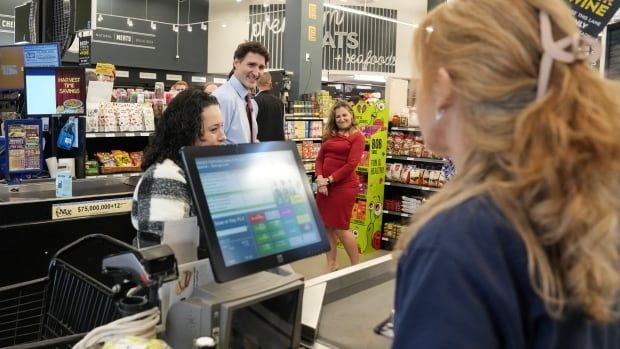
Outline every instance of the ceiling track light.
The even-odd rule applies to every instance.
[[[172,29],[174,32],[178,32],[178,26],[177,25],[173,25],[172,28]]]
[[[129,27],[133,27],[133,22],[131,18],[128,18],[127,20],[127,24]]]
[[[192,32],[193,30],[192,26],[188,24],[187,26],[187,30],[188,32]]]
[[[202,29],[200,30],[206,31],[207,29],[207,24],[205,23],[201,23],[200,28]]]
[[[100,13],[97,18],[98,23],[99,22],[103,21],[103,17]]]

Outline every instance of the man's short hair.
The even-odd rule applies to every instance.
[[[270,57],[268,50],[260,43],[255,41],[248,41],[238,45],[234,53],[234,59],[240,60],[240,61],[244,59],[249,52],[261,55],[265,58],[265,63],[269,63]]]
[[[268,86],[272,81],[272,77],[270,73],[266,71],[266,72],[262,73],[264,74],[259,78],[258,83],[259,86]]]
[[[189,84],[186,82],[182,80],[178,80],[180,81],[176,81],[171,87],[171,88],[175,88],[177,86],[183,86],[187,89],[189,88]]]

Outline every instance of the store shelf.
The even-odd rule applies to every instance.
[[[306,173],[313,173],[316,171],[313,169],[311,170],[305,170]]]
[[[363,172],[367,173],[369,169],[369,166],[362,166],[360,165],[356,167],[356,171],[359,172]]]
[[[413,157],[394,155],[387,155],[386,158],[389,159],[408,161],[421,162],[444,164],[446,161],[445,159],[439,159],[420,157]]]
[[[320,141],[323,139],[321,138],[295,138],[293,139],[289,139],[289,141],[293,141],[297,142],[300,141]]]
[[[391,211],[387,210],[383,210],[383,213],[386,214],[398,216],[405,217],[411,217],[411,215],[407,213],[401,212]]]
[[[305,162],[314,162],[317,160],[315,159],[303,159],[300,161]]]
[[[419,127],[408,127],[394,126],[389,128],[392,131],[397,131],[414,132],[419,132],[421,131]]]
[[[140,176],[144,173],[142,172],[129,172],[125,173],[118,173],[110,174],[98,175],[86,176],[86,178],[101,178],[120,177],[129,177]]]
[[[300,120],[319,121],[323,121],[323,118],[322,118],[318,116],[294,116],[290,115],[292,116],[287,116],[286,115],[285,120],[289,121]]]
[[[438,188],[429,187],[416,185],[407,184],[392,182],[387,182],[386,180],[385,185],[388,186],[401,187],[405,188],[416,189],[427,191],[437,192],[441,190]]]
[[[154,133],[152,132],[154,131],[145,132],[141,131],[143,132],[119,132],[87,133],[85,135],[86,138],[106,138],[127,137],[147,137]]]
[[[309,113],[297,112],[293,112],[295,113],[291,113],[285,114],[285,117],[311,117],[320,118],[320,114],[318,113]]]
[[[358,194],[357,197],[358,199],[365,200],[367,199],[367,195],[365,194]]]

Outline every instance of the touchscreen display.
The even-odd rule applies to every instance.
[[[200,183],[203,189],[225,263],[227,267],[271,255],[319,242],[321,238],[304,186],[305,178],[301,176],[294,156],[291,151],[274,151],[268,152],[240,154],[199,158],[195,159],[200,178]]]

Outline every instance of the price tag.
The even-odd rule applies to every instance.
[[[140,133],[140,136],[150,136],[150,133],[148,132],[144,132]]]
[[[139,78],[141,79],[145,79],[154,80],[157,78],[156,73],[144,72],[140,72],[139,74]]]
[[[117,70],[116,73],[116,77],[129,78],[129,71]]]
[[[114,133],[106,133],[105,136],[107,138],[112,138],[116,137],[116,134]]]
[[[174,74],[166,74],[166,80],[173,81],[183,80],[182,77],[182,75]]]
[[[52,220],[67,219],[82,217],[95,216],[116,213],[130,212],[132,207],[132,198],[125,198],[121,199],[98,200],[73,203],[59,204],[52,205]]]
[[[134,133],[125,133],[125,137],[134,137],[137,135]]]

